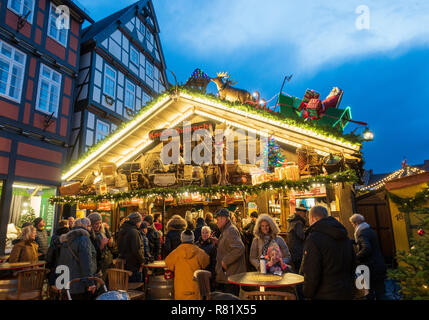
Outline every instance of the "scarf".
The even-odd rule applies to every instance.
[[[265,237],[264,235],[263,242],[264,240],[264,245],[263,245],[261,254],[265,257],[267,255],[268,249],[270,245],[272,238],[271,240],[271,236],[267,235]]]
[[[358,238],[361,232],[362,231],[368,228],[370,228],[370,225],[368,223],[364,222],[363,222],[357,226],[354,234],[355,240],[357,242],[358,242]]]

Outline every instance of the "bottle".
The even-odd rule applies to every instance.
[[[261,254],[260,261],[260,273],[266,274],[266,261],[264,256],[262,255]]]

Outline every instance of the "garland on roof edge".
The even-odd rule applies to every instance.
[[[232,195],[235,193],[243,193],[248,195],[257,194],[262,191],[269,190],[294,189],[297,190],[310,190],[314,184],[352,183],[359,181],[353,169],[341,172],[335,173],[325,176],[321,175],[302,179],[297,181],[288,180],[274,181],[269,181],[256,185],[230,185],[222,186],[217,185],[206,187],[193,185],[174,188],[157,188],[134,190],[128,192],[112,194],[98,195],[66,196],[55,196],[50,198],[50,204],[67,204],[88,203],[114,201],[117,202],[128,201],[134,198],[155,197],[169,197],[178,198],[184,193],[199,193],[205,196],[210,195]]]

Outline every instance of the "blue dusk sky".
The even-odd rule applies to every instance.
[[[364,143],[363,148],[366,169],[373,169],[375,173],[391,172],[400,168],[404,156],[410,164],[420,164],[429,157],[429,0],[374,0],[370,1],[302,0],[262,0],[153,0],[154,5],[161,31],[160,36],[168,70],[174,71],[179,82],[185,82],[193,70],[198,67],[212,77],[219,71],[228,71],[237,82],[236,86],[252,92],[256,90],[267,100],[279,92],[284,76],[293,73],[293,77],[283,91],[301,98],[308,87],[320,92],[322,99],[328,95],[334,85],[345,90],[341,106],[351,106],[354,120],[367,122],[375,135],[375,141]],[[97,21],[135,2],[134,0],[79,0],[93,19]],[[358,29],[355,21],[361,22],[369,16],[369,29]],[[356,128],[356,124],[349,124],[346,133]],[[211,82],[208,91],[215,92],[215,85]],[[368,10],[363,13],[358,9],[364,4]],[[168,71],[169,81],[174,83],[174,79]]]

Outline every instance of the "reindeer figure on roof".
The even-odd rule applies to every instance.
[[[220,99],[225,100],[232,102],[236,102],[238,101],[241,103],[251,102],[255,102],[255,100],[249,92],[245,90],[232,87],[234,85],[238,82],[234,82],[226,72],[218,72],[216,78],[210,78],[217,86],[218,92]]]

